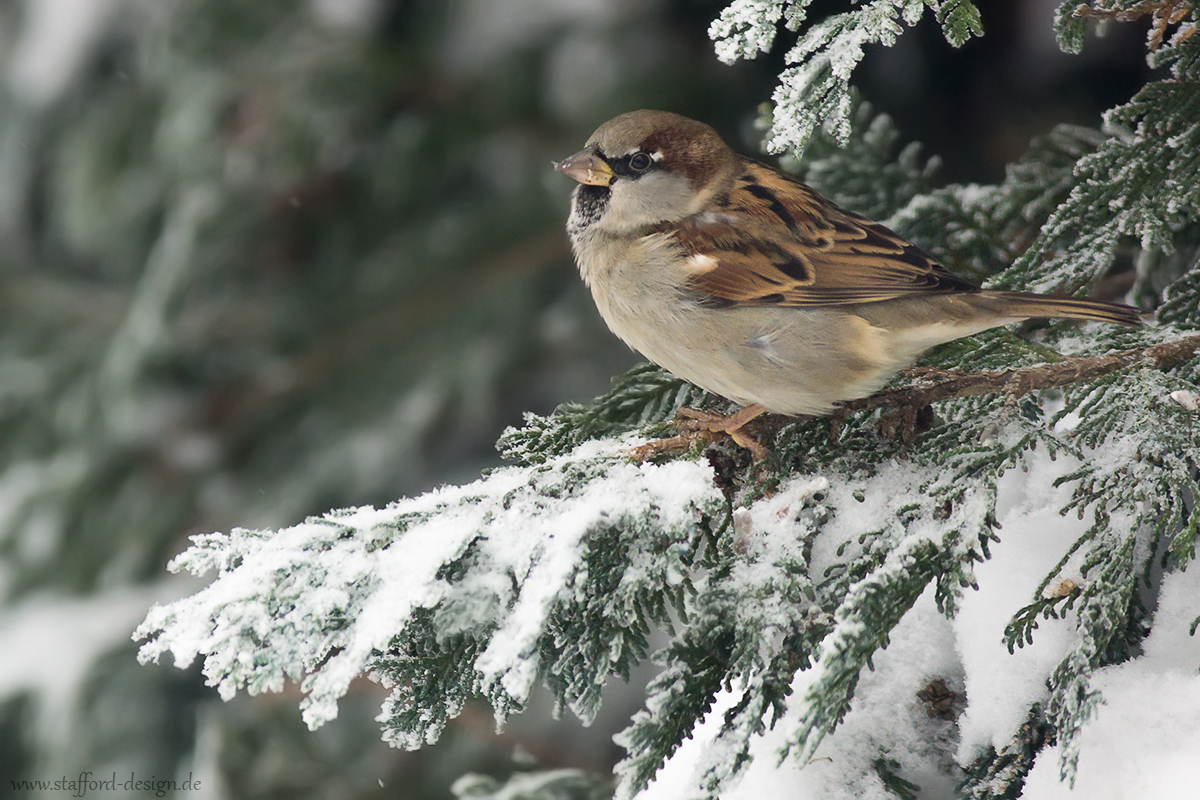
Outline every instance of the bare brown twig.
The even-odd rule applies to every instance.
[[[915,381],[909,385],[879,392],[864,398],[843,403],[845,411],[869,410],[884,407],[901,407],[920,408],[940,400],[999,392],[1018,398],[1033,390],[1063,386],[1086,381],[1140,363],[1159,369],[1166,369],[1188,361],[1200,351],[1200,335],[1193,335],[1175,341],[1098,356],[1069,356],[1057,362],[1018,369],[979,373],[972,373],[920,368],[909,370]]]
[[[1156,50],[1162,45],[1168,26],[1179,23],[1194,10],[1194,0],[1148,0],[1130,8],[1099,8],[1082,4],[1077,7],[1074,12],[1075,16],[1105,19],[1113,19],[1124,22],[1134,21],[1148,14],[1152,14],[1152,25],[1149,38],[1148,46],[1151,51]],[[1193,21],[1180,27],[1176,37],[1177,42],[1185,40],[1196,33],[1197,23]]]

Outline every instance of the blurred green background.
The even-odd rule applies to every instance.
[[[725,2],[702,0],[0,0],[0,782],[77,776],[202,777],[202,797],[449,797],[449,784],[468,769],[502,775],[525,762],[606,772],[619,755],[610,738],[639,704],[639,686],[613,687],[607,711],[590,730],[536,706],[497,738],[487,708],[469,708],[437,747],[416,754],[388,750],[372,720],[383,693],[369,683],[356,688],[337,722],[313,734],[300,724],[295,693],[222,702],[194,668],[139,667],[129,634],[151,603],[183,594],[196,583],[164,571],[189,534],[242,527],[281,527],[334,507],[386,503],[446,482],[467,482],[498,461],[491,443],[523,414],[594,396],[637,358],[606,332],[577,276],[563,231],[570,182],[550,169],[610,116],[639,107],[661,107],[714,123],[742,152],[757,152],[757,107],[769,99],[790,38],[755,63],[719,64],[705,32]],[[1119,25],[1092,39],[1082,56],[1063,56],[1053,41],[1051,0],[980,2],[987,36],[955,51],[926,23],[891,48],[871,50],[857,77],[863,96],[941,159],[946,182],[995,181],[1036,135],[1063,121],[1096,126],[1102,110],[1129,97],[1145,78],[1143,28]],[[846,5],[814,2],[813,20]]]

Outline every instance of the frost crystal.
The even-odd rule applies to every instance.
[[[814,131],[824,128],[844,145],[849,139],[850,90],[849,81],[852,71],[862,58],[866,43],[893,44],[905,25],[911,27],[919,21],[927,6],[936,9],[938,19],[948,40],[957,47],[983,31],[979,14],[970,0],[946,0],[940,4],[923,0],[874,0],[857,9],[825,18],[805,31],[785,58],[791,66],[782,73],[773,97],[775,109],[764,147],[768,152],[803,151]],[[790,30],[799,29],[811,0],[738,0],[730,5],[709,28],[718,56],[728,63],[767,52],[774,43],[779,22],[784,20]]]

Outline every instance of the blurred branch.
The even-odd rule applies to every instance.
[[[493,258],[479,262],[462,272],[449,272],[445,278],[379,310],[294,360],[290,364],[236,390],[233,405],[240,414],[250,413],[276,397],[322,383],[334,372],[366,350],[382,342],[398,343],[463,303],[464,298],[483,297],[494,292],[500,286],[565,260],[569,252],[565,234],[555,228],[526,239]]]

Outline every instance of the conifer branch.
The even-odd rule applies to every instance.
[[[1003,391],[1015,400],[1033,390],[1064,386],[1087,381],[1138,364],[1143,364],[1163,371],[1192,359],[1200,349],[1200,334],[1169,342],[1097,356],[1068,356],[1057,362],[1018,369],[978,373],[972,373],[916,367],[907,372],[915,379],[910,385],[878,392],[865,398],[844,403],[842,408],[847,411],[861,411],[887,407],[908,408],[921,408],[937,401]]]

